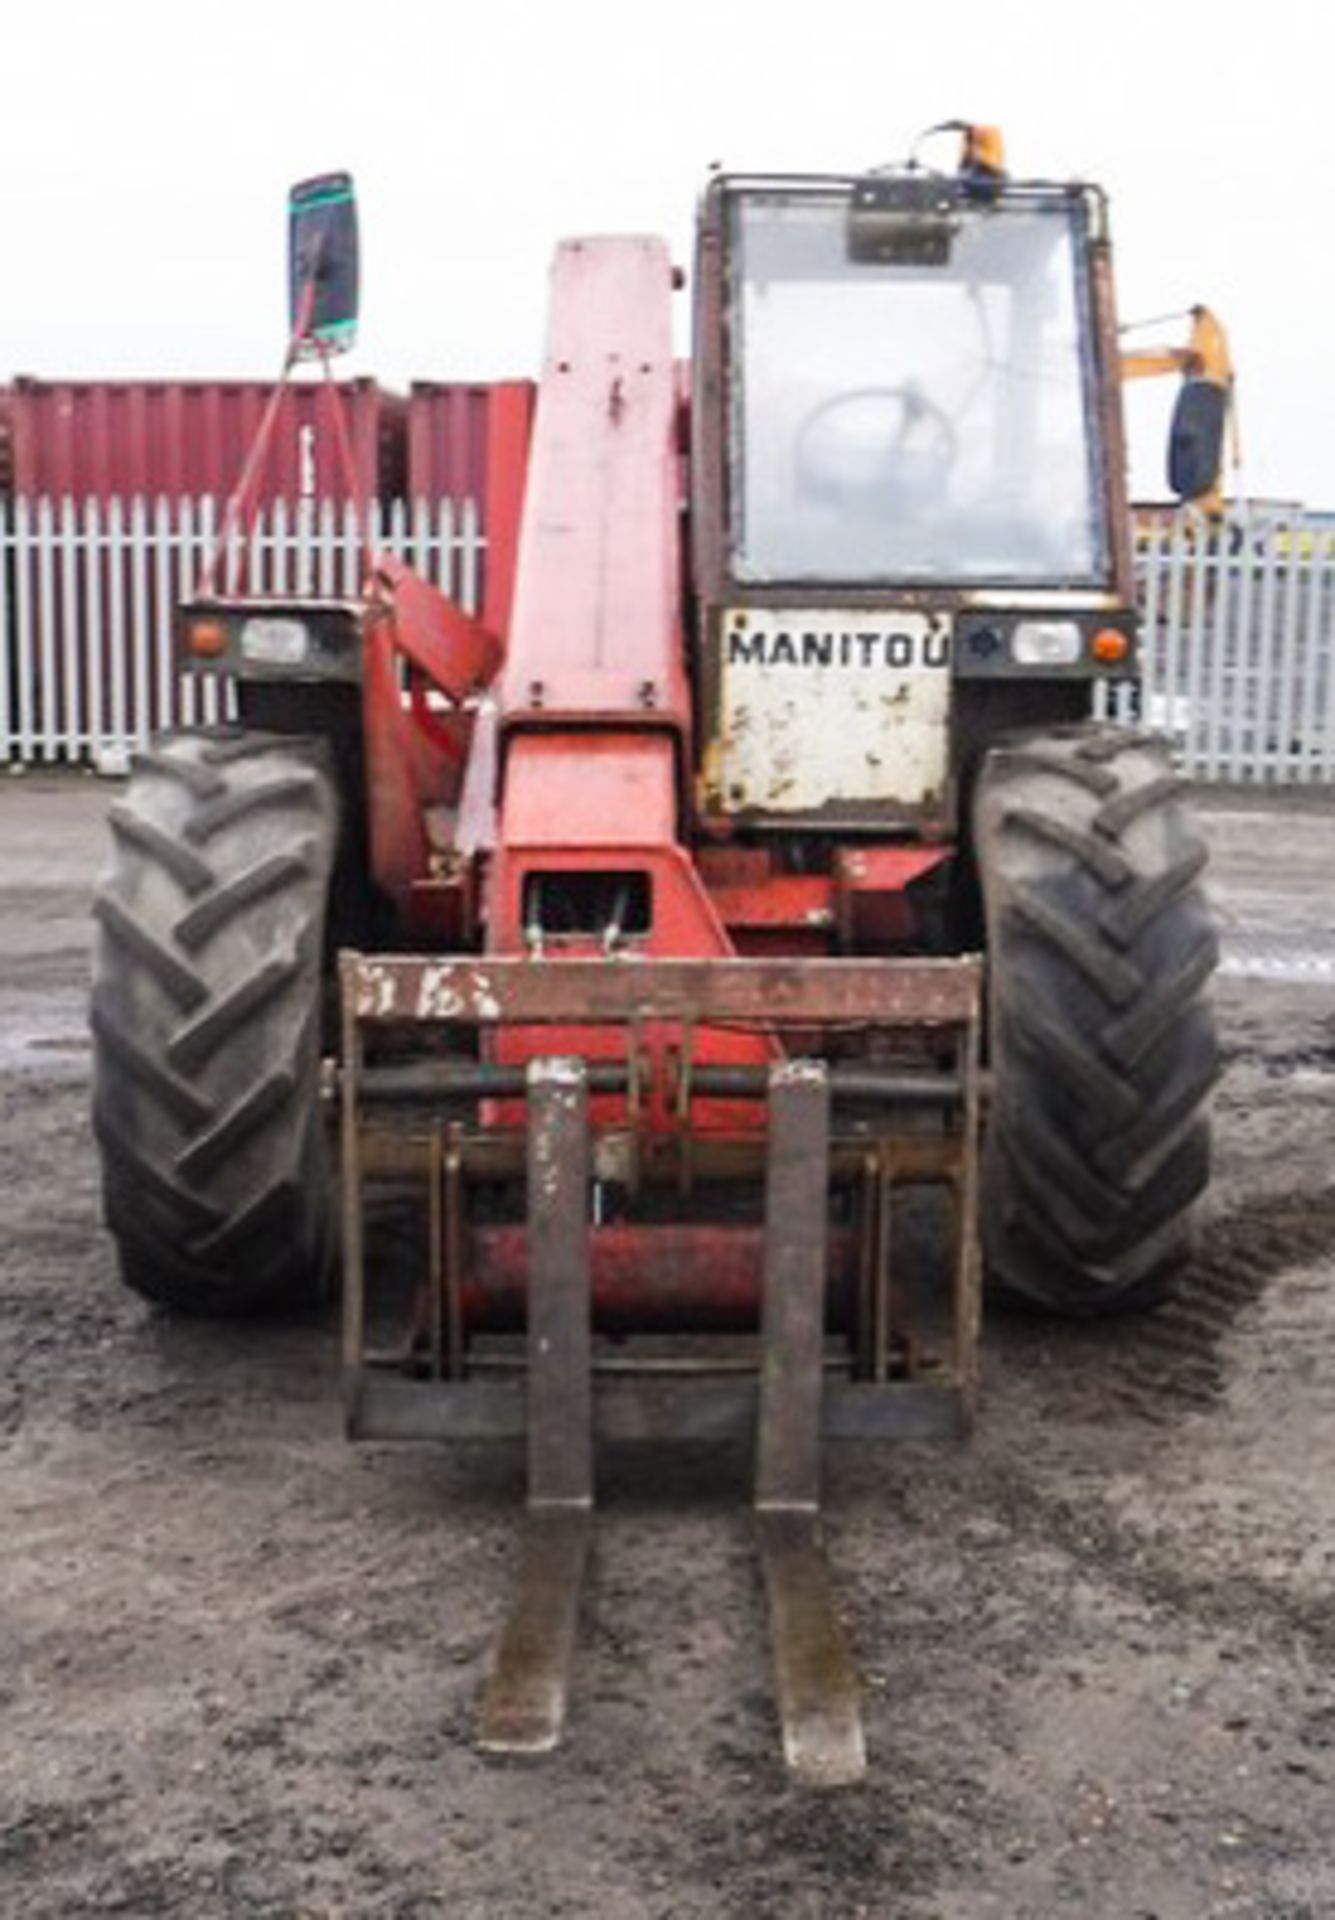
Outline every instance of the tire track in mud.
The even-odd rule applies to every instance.
[[[1060,1325],[1041,1322],[1041,1340],[1047,1355],[1043,1392],[1055,1414],[1085,1419],[1114,1414],[1163,1425],[1211,1407],[1225,1391],[1231,1373],[1227,1342],[1238,1320],[1280,1275],[1335,1258],[1335,1184],[1249,1197],[1203,1224],[1197,1256],[1167,1303],[1144,1316]],[[1036,1320],[1021,1307],[997,1316],[992,1333],[1008,1367],[1032,1374],[1032,1334]]]
[[[1077,1497],[1014,1463],[986,1468],[975,1477],[974,1490],[990,1515],[1002,1520],[1014,1535],[1060,1550],[1098,1582],[1118,1588],[1155,1607],[1164,1607],[1212,1630],[1259,1641],[1274,1636],[1300,1643],[1323,1668],[1335,1661],[1335,1618],[1325,1593],[1309,1596],[1237,1565],[1211,1565],[1176,1540],[1161,1541],[1119,1516],[1107,1499],[1083,1489]]]
[[[1128,1324],[1109,1358],[1109,1388],[1123,1407],[1148,1419],[1164,1421],[1211,1405],[1224,1390],[1229,1372],[1222,1345],[1240,1316],[1259,1299],[1279,1274],[1335,1256],[1335,1185],[1251,1198],[1205,1224],[1198,1253],[1170,1302],[1144,1320]]]
[[[1115,1416],[1166,1426],[1217,1404],[1228,1386],[1236,1364],[1226,1345],[1240,1317],[1262,1299],[1274,1281],[1335,1260],[1335,1183],[1246,1198],[1204,1224],[1197,1257],[1169,1304],[1137,1321],[1071,1327],[1051,1343],[1060,1361],[1058,1399],[1069,1393],[1084,1419]],[[1325,1590],[1308,1594],[1236,1560],[1230,1564],[1199,1554],[1173,1533],[1162,1538],[1119,1513],[1115,1502],[1084,1485],[1076,1497],[1043,1467],[1010,1461],[985,1467],[979,1483],[982,1499],[1018,1534],[1054,1545],[1091,1573],[1215,1631],[1300,1644],[1323,1668],[1335,1660],[1335,1620]],[[1335,1382],[1304,1384],[1307,1406],[1314,1395],[1335,1408]],[[1065,1410],[1050,1398],[1045,1412]]]

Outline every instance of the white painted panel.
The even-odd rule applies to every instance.
[[[944,618],[913,611],[890,613],[826,609],[752,609],[727,613],[722,624],[720,776],[725,810],[758,809],[770,813],[808,814],[836,803],[890,802],[902,807],[920,807],[941,794],[946,777],[950,690],[949,635]]]

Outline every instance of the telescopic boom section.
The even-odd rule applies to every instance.
[[[690,705],[681,626],[679,460],[675,432],[678,380],[671,350],[671,260],[661,240],[631,237],[572,241],[560,246],[554,263],[550,331],[531,448],[511,624],[499,688],[501,756],[497,834],[489,881],[488,950],[551,957],[622,952],[679,958],[728,956],[733,950],[683,838],[690,757]],[[615,1029],[571,1028],[558,1033],[503,1029],[495,1038],[496,1059],[514,1064],[553,1051],[622,1059],[625,1040]],[[702,1039],[701,1058],[763,1066],[772,1049],[761,1034],[720,1033]],[[680,1036],[668,1025],[645,1036],[654,1060]]]
[[[677,458],[674,443],[676,383],[671,338],[671,262],[662,240],[632,237],[574,240],[560,245],[553,265],[549,338],[531,449],[513,612],[501,692],[502,726],[604,725],[619,721],[670,729],[681,737],[683,764],[690,708],[681,644]]]

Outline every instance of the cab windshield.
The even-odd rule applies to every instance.
[[[731,196],[731,354],[733,567],[746,582],[1086,585],[1102,582],[1107,570],[1088,336],[1083,204],[1071,198],[1034,196],[960,209],[948,263],[938,266],[864,264],[848,257],[848,190],[792,193],[746,191]]]

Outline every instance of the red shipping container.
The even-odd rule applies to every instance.
[[[273,385],[238,381],[49,381],[21,377],[0,393],[0,485],[12,493],[57,498],[227,495],[235,485]],[[322,381],[294,382],[285,394],[259,499],[343,498],[347,495],[330,421],[320,398]],[[405,403],[368,377],[340,383],[345,400],[359,497],[395,498],[405,486]]]
[[[11,390],[7,387],[0,387],[0,499],[8,497],[12,491],[12,413]]]
[[[488,385],[416,381],[411,384],[407,412],[407,482],[409,498],[433,501],[447,498],[456,501],[471,499],[483,506],[486,492],[488,419],[491,389]]]

